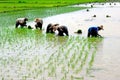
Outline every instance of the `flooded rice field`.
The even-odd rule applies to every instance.
[[[45,19],[45,21],[50,21],[54,23],[59,23],[65,25],[67,25],[69,29],[70,34],[73,35],[77,35],[73,33],[78,29],[82,29],[83,33],[83,34],[79,36],[83,36],[86,37],[87,35],[87,31],[88,27],[92,26],[101,25],[101,24],[104,25],[104,30],[99,32],[104,38],[101,43],[97,46],[98,48],[93,67],[91,70],[91,72],[94,77],[90,78],[86,78],[85,80],[108,80],[106,79],[113,80],[119,80],[120,78],[120,73],[119,75],[120,68],[120,64],[119,66],[120,61],[119,56],[120,58],[120,48],[119,50],[120,44],[120,10],[120,3],[115,3],[109,4],[111,3],[106,3],[104,4],[94,4],[92,9],[89,9],[89,11],[84,10],[72,12],[73,13],[68,13],[55,16],[48,18]],[[85,4],[83,5],[76,5],[73,7],[85,6],[89,7],[92,5],[90,4]],[[96,17],[93,17],[93,15],[96,15]],[[109,17],[106,16],[109,15]]]
[[[120,3],[111,3],[113,4],[108,3],[102,4],[94,3],[93,8],[88,8],[89,10],[90,11],[86,11],[86,9],[67,13],[43,18],[44,23],[43,27],[43,31],[36,30],[20,29],[12,30],[10,33],[9,29],[4,29],[4,32],[1,31],[0,48],[0,79],[3,80],[119,80],[120,78],[119,70],[120,68],[120,58],[119,60],[120,54],[120,30],[119,32],[120,26],[120,11]],[[46,26],[50,23],[58,23],[61,25],[66,25],[68,28],[70,36],[68,38],[67,36],[61,37],[51,34],[45,34],[45,32]],[[88,27],[93,26],[102,25],[100,24],[104,25],[104,30],[99,32],[103,37],[104,38],[87,38],[87,31]],[[85,4],[81,5],[75,5],[72,7],[77,7],[84,6],[89,7],[92,5],[90,4]],[[81,35],[73,33],[79,29],[83,30]],[[34,25],[34,23],[29,21],[28,25]],[[96,17],[92,16],[96,15]],[[109,15],[109,17],[106,16]]]

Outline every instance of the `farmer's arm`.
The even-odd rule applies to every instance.
[[[102,37],[97,31],[97,36],[102,38]]]

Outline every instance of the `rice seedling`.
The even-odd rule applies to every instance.
[[[69,36],[71,37],[59,37],[51,35],[46,35],[41,32],[40,32],[37,30],[31,31],[33,30],[23,29],[13,29],[3,28],[5,29],[0,32],[0,56],[1,54],[0,61],[0,66],[2,66],[2,68],[0,68],[1,73],[0,74],[3,77],[0,79],[4,80],[8,77],[9,78],[15,80],[17,75],[18,80],[19,79],[26,80],[32,78],[30,79],[42,80],[46,80],[49,78],[57,80],[84,80],[84,78],[83,76],[79,77],[74,77],[76,76],[69,77],[72,75],[80,75],[80,73],[88,71],[91,69],[94,63],[94,58],[97,51],[97,46],[100,41],[99,39],[88,39],[81,37]],[[10,74],[14,73],[14,76],[10,75]],[[7,77],[6,76],[5,73],[7,73]]]
[[[84,80],[84,78],[82,77],[76,77],[72,75],[71,76],[71,80]]]

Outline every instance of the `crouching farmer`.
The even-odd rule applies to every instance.
[[[54,27],[58,24],[54,24],[54,25],[51,23],[50,22],[47,26],[46,31],[46,33],[55,33],[53,30],[53,25]]]
[[[28,18],[18,18],[16,21],[15,29],[16,27],[17,29],[20,24],[21,28],[24,28],[22,27],[27,26],[26,23],[27,20],[28,22]]]
[[[59,26],[59,24],[55,24],[54,26],[53,24],[53,29],[54,33],[57,29],[58,33],[59,36],[64,36],[64,34],[67,36],[69,36],[68,30],[66,26]]]
[[[94,27],[90,27],[88,30],[88,35],[86,36],[91,37],[102,37],[99,33],[98,35],[98,31],[103,30],[104,30],[103,27],[103,25],[99,25],[101,26]]]
[[[41,30],[42,29],[43,21],[42,19],[38,18],[35,19],[36,24],[35,25],[36,29],[40,28],[39,29]]]

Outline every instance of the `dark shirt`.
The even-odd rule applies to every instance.
[[[88,32],[91,32],[89,33],[93,32],[93,31],[98,33],[98,27],[90,27],[88,30]]]
[[[60,36],[64,36],[64,32],[68,37],[69,35],[68,30],[66,26],[59,26],[57,30],[58,30],[58,35]]]
[[[88,37],[95,37],[100,36],[98,33],[99,29],[100,31],[99,27],[90,27],[88,30]]]

